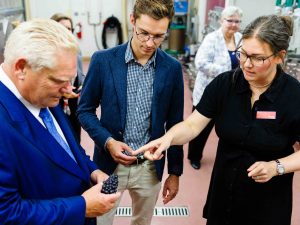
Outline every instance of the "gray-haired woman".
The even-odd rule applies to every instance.
[[[198,71],[193,92],[193,111],[199,102],[205,88],[215,77],[221,73],[238,67],[239,63],[235,55],[236,49],[242,35],[239,32],[242,14],[242,10],[238,7],[234,6],[227,6],[222,12],[220,21],[221,27],[217,30],[207,35],[204,39],[195,57],[195,65]],[[214,125],[213,119],[206,127],[203,132],[189,143],[188,158],[193,168],[200,169],[200,161],[202,157],[202,153],[209,135]]]

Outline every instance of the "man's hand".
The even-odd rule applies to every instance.
[[[107,179],[109,176],[105,173],[98,169],[96,170],[94,170],[91,174],[91,179],[94,184],[104,183],[102,182]]]
[[[118,192],[114,194],[104,194],[100,193],[102,186],[101,182],[83,193],[82,195],[85,200],[86,204],[86,212],[85,216],[88,217],[95,217],[100,216],[106,213],[113,208],[121,194]]]
[[[133,150],[126,144],[122,142],[114,140],[112,137],[107,143],[106,147],[115,161],[124,165],[129,165],[133,163],[136,159],[136,157],[134,156],[129,156],[123,153],[123,151],[127,151],[130,154],[132,154]]]
[[[179,189],[179,177],[175,175],[169,175],[169,176],[166,180],[164,184],[163,191],[163,203],[166,204],[176,197],[177,194]]]

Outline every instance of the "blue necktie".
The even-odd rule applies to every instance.
[[[49,132],[63,148],[74,161],[76,162],[75,158],[71,150],[67,144],[58,132],[55,126],[54,122],[50,113],[47,108],[42,108],[40,111],[39,116],[42,120]]]

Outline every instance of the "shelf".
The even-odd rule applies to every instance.
[[[300,59],[300,55],[298,54],[289,54],[289,52],[287,56],[288,60],[290,58]]]
[[[174,16],[187,16],[187,12],[175,12]]]
[[[8,16],[22,14],[24,13],[24,8],[22,7],[15,7],[17,8],[12,8],[0,9],[0,16],[5,16],[3,17]]]

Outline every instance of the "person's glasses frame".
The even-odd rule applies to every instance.
[[[66,29],[67,29],[73,33],[74,33],[74,29],[69,27],[66,27]]]
[[[258,56],[252,56],[247,54],[247,53],[237,50],[235,56],[236,54],[236,58],[241,62],[239,63],[244,63],[249,59],[251,64],[254,66],[259,67],[263,66],[266,60],[271,59],[269,58],[276,55],[276,53],[274,53],[271,55],[266,57]]]
[[[238,24],[239,24],[243,21],[240,20],[238,20],[228,19],[224,18],[224,20],[231,24],[233,23]]]
[[[153,42],[156,46],[160,45],[162,41],[166,38],[167,32],[161,35],[153,35],[148,33],[144,31],[142,31],[138,33],[137,28],[135,25],[135,33],[137,37],[138,40],[142,42],[146,42],[150,40],[151,38]]]

